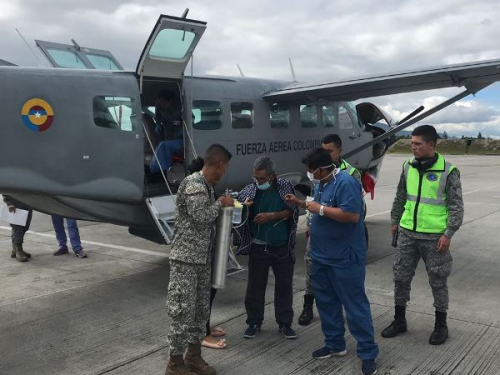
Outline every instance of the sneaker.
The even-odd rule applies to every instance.
[[[325,347],[322,348],[317,350],[312,353],[312,357],[315,359],[324,359],[328,358],[332,356],[344,356],[348,353],[345,349],[343,350],[332,349],[325,346]]]
[[[66,248],[60,248],[52,254],[55,256],[64,255],[64,254],[68,254],[68,249]]]
[[[279,332],[282,333],[285,338],[289,339],[293,339],[297,338],[297,335],[295,331],[290,327],[292,326],[282,324],[282,325],[279,326]]]
[[[373,375],[377,374],[377,367],[376,363],[374,359],[368,359],[366,360],[362,360],[362,371],[363,375]]]
[[[75,250],[74,253],[75,256],[81,258],[87,258],[87,254],[82,250]]]
[[[250,324],[244,333],[244,338],[251,339],[255,337],[258,332],[260,332],[261,328],[260,325],[254,324]]]

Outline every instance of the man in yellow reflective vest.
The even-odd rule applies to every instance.
[[[342,153],[342,139],[336,134],[329,134],[322,139],[322,148],[328,151],[336,167],[344,171],[356,179],[358,183],[362,186],[361,173],[354,167],[341,157]],[[304,301],[303,310],[299,316],[298,321],[299,325],[309,325],[313,318],[314,293],[310,276],[311,272],[310,246],[309,237],[309,227],[306,230],[306,235],[308,239],[306,247],[305,259],[306,267],[306,289],[304,297]]]
[[[407,326],[405,314],[406,304],[410,299],[411,282],[420,258],[424,261],[434,299],[435,315],[435,326],[428,342],[433,345],[442,345],[448,337],[447,319],[448,299],[447,279],[452,270],[452,257],[449,249],[452,236],[462,224],[464,211],[459,171],[441,155],[435,151],[438,137],[435,128],[429,125],[423,125],[413,130],[411,144],[414,157],[403,164],[403,169],[391,213],[391,231],[394,237],[399,233],[393,269],[395,286],[395,314],[394,321],[382,331],[382,337],[390,338],[407,331]]]

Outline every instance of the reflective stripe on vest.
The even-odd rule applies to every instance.
[[[340,167],[341,170],[347,171],[348,174],[352,176],[356,170],[356,168],[351,166],[349,163],[344,160],[342,160]]]
[[[404,174],[406,182],[406,187],[407,199],[403,216],[400,222],[400,226],[406,229],[423,233],[443,233],[447,227],[448,212],[446,192],[445,191],[447,178],[449,174],[455,167],[438,154],[438,159],[434,165],[421,174],[418,169],[411,166],[412,158],[404,164]]]

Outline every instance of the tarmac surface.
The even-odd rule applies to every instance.
[[[170,325],[165,306],[169,274],[168,259],[169,247],[156,245],[129,235],[127,228],[104,224],[79,222],[83,245],[90,258],[80,260],[71,254],[58,257],[51,255],[57,248],[50,217],[36,212],[30,233],[25,237],[25,249],[33,254],[31,261],[23,264],[10,259],[10,227],[0,222],[0,375],[163,374],[168,356],[167,333]],[[408,332],[392,339],[383,339],[380,331],[393,320],[392,246],[389,230],[389,214],[405,155],[389,155],[385,158],[373,201],[367,199],[368,211],[366,220],[370,236],[366,286],[371,305],[377,341],[380,347],[379,374],[468,374],[500,374],[500,238],[500,156],[452,156],[446,157],[460,169],[466,210],[464,224],[452,239],[453,271],[449,279],[450,301],[449,320],[450,339],[443,345],[438,347],[427,344],[434,322],[431,290],[421,261],[412,284],[412,298],[407,311]],[[245,320],[244,299],[246,284],[246,271],[229,277],[227,288],[219,291],[215,301],[212,316],[213,325],[221,325],[227,332],[228,349],[222,350],[203,349],[204,358],[216,367],[218,374],[361,374],[360,361],[355,354],[355,342],[347,331],[348,356],[314,361],[311,352],[323,346],[323,338],[317,313],[312,324],[304,328],[294,323],[299,338],[287,341],[278,332],[273,310],[273,277],[269,279],[265,320],[262,332],[253,340],[244,339]],[[303,218],[301,218],[294,282],[294,305],[296,317],[300,314],[304,287],[305,266],[302,259],[305,245]],[[247,259],[240,257],[241,264]]]

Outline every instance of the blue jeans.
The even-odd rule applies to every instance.
[[[158,145],[155,151],[159,161],[161,165],[161,169],[168,170],[172,165],[172,157],[174,153],[182,149],[183,145],[183,140],[171,140],[162,142]],[[160,166],[154,157],[150,166],[150,170],[152,173],[156,173],[160,172]]]
[[[64,226],[64,218],[60,216],[56,215],[52,215],[53,228],[54,228],[59,246],[60,249],[67,249],[67,238]],[[67,227],[70,241],[73,251],[78,251],[82,250],[79,232],[76,219],[66,218]]]

